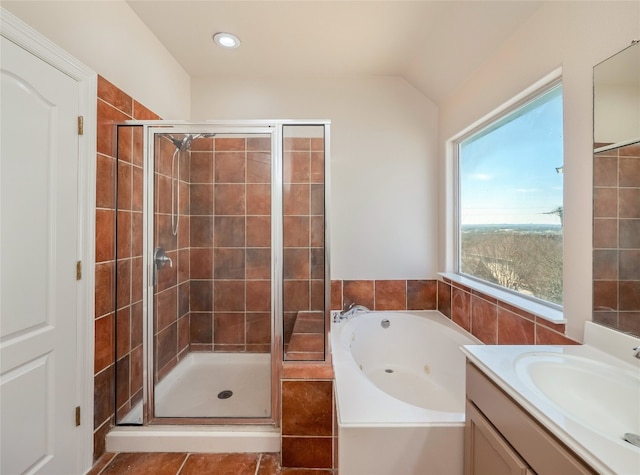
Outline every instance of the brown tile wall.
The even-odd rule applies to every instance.
[[[353,304],[363,305],[372,310],[433,310],[437,308],[437,280],[331,280],[331,310],[337,310],[344,309]]]
[[[347,307],[353,303],[363,305],[373,310],[431,310],[436,309],[487,344],[574,344],[578,343],[564,336],[565,325],[554,324],[541,318],[445,278],[444,280],[344,280],[331,280],[331,310],[339,310]]]
[[[553,323],[460,284],[445,279],[437,281],[438,310],[486,344],[524,345],[553,344],[580,344],[565,336],[565,325]]]
[[[298,313],[312,311],[324,313],[325,307],[324,256],[324,179],[324,138],[295,138],[285,137],[283,145],[283,262],[284,350],[286,355]],[[320,351],[324,351],[323,344]]]
[[[288,468],[337,470],[337,419],[333,387],[333,372],[330,364],[284,363],[281,382],[282,409],[281,420],[281,465]]]
[[[594,176],[593,265],[593,321],[640,336],[640,142],[630,145],[594,154]]]
[[[115,260],[116,266],[115,289],[116,312],[115,318],[116,384],[116,418],[118,419],[128,413],[131,407],[142,400],[142,324],[143,309],[142,302],[142,226],[143,222],[142,203],[143,162],[142,157],[142,138],[141,129],[128,128],[119,130],[116,169],[116,223]],[[97,179],[103,185],[106,180]]]
[[[192,144],[190,156],[190,175],[188,184],[190,227],[189,249],[184,250],[191,256],[187,265],[190,289],[190,327],[189,341],[191,351],[269,352],[271,342],[271,143],[268,137],[217,137],[196,139]]]
[[[155,153],[155,170],[154,177],[155,185],[154,248],[161,247],[172,261],[172,265],[167,264],[157,272],[157,285],[154,297],[154,378],[156,382],[162,379],[189,351],[189,263],[190,259],[189,238],[190,223],[189,208],[189,152],[178,153],[173,164],[173,157],[176,146],[165,137],[156,136]],[[172,179],[172,164],[178,185],[174,191],[174,207],[177,212],[177,220],[172,223],[172,195],[171,191]],[[172,229],[175,223],[176,229],[175,236]]]
[[[97,122],[96,236],[95,299],[94,405],[94,458],[98,458],[105,450],[105,436],[115,419],[115,408],[117,403],[118,414],[125,412],[141,397],[142,377],[142,283],[141,279],[142,261],[142,136],[131,131],[120,139],[121,149],[116,151],[113,123],[129,119],[158,119],[156,115],[103,78],[98,76]],[[118,238],[118,246],[116,250],[116,234]]]

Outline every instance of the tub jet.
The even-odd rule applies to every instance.
[[[220,399],[226,399],[230,398],[233,394],[234,393],[230,390],[224,390],[219,393],[218,393],[217,397]]]

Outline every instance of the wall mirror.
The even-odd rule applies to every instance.
[[[594,67],[594,112],[593,213],[593,321],[640,337],[640,42],[634,41],[630,46]]]

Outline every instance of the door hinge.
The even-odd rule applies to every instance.
[[[75,423],[76,427],[80,426],[81,424],[81,410],[80,406],[77,406],[75,409]]]
[[[78,116],[77,119],[77,121],[78,135],[83,135],[84,123],[83,123],[84,121],[83,116]]]
[[[76,280],[81,280],[82,278],[82,263],[81,261],[77,261],[76,266]]]

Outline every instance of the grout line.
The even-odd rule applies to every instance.
[[[179,475],[182,470],[184,467],[187,461],[187,460],[191,454],[190,453],[186,453],[185,459],[183,461],[181,465],[176,473],[176,475]]]
[[[98,475],[102,474],[107,467],[115,460],[119,453],[114,453],[113,457],[110,458],[104,465],[96,475]],[[97,459],[99,460],[95,462],[97,463],[100,459]],[[104,453],[103,456],[105,455]]]

